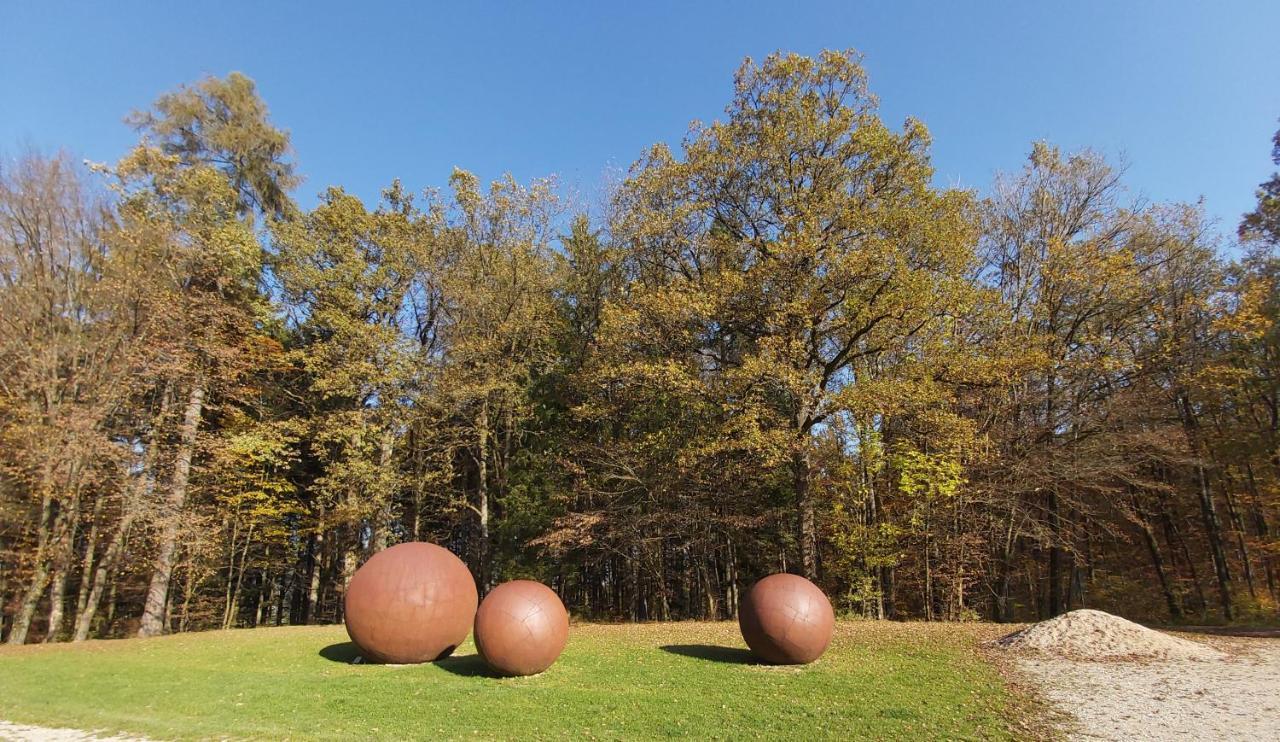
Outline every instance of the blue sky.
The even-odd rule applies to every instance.
[[[1150,200],[1204,200],[1226,234],[1253,203],[1253,188],[1271,172],[1270,139],[1280,117],[1280,1],[1239,2],[723,2],[719,3],[349,2],[60,3],[0,0],[0,150],[12,152],[28,143],[106,162],[121,156],[135,138],[120,119],[181,83],[238,69],[256,80],[276,122],[291,131],[304,182],[300,195],[305,204],[331,183],[371,199],[396,176],[409,187],[442,186],[455,164],[490,179],[509,171],[521,180],[553,173],[585,199],[598,192],[610,169],[626,168],[653,141],[678,142],[692,119],[716,119],[730,98],[732,73],[745,56],[761,57],[776,49],[812,54],[825,47],[861,49],[885,120],[896,126],[908,114],[924,120],[933,134],[938,184],[986,188],[995,171],[1019,169],[1033,140],[1045,139],[1069,149],[1090,146],[1128,161],[1130,188]]]

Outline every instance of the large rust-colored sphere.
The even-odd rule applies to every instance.
[[[475,581],[465,564],[451,552],[437,545],[421,542],[410,542],[397,545],[375,554],[353,574],[345,596],[345,621],[348,634],[368,660],[392,664],[421,663],[447,656],[466,639],[476,613],[478,597]]]
[[[805,578],[790,574],[774,574],[760,580],[751,588],[739,608],[740,629],[744,639],[755,655],[766,662],[774,664],[804,664],[814,661],[825,651],[831,640],[834,626],[834,614],[831,604],[821,589]]]
[[[475,618],[474,637],[478,651],[489,666],[500,674],[522,676],[540,673],[552,665],[564,649],[567,639],[569,624],[567,611],[555,592],[541,583],[525,580],[505,582],[489,593],[481,604]]]

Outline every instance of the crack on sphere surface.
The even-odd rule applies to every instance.
[[[554,663],[566,644],[569,624],[567,612],[557,594],[542,583],[524,580],[516,580],[499,585],[485,597],[476,615],[474,634],[477,650],[485,661],[495,672],[505,675],[532,675],[543,671]]]

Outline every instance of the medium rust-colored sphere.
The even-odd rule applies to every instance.
[[[759,580],[749,591],[739,609],[740,629],[744,639],[755,655],[766,662],[774,664],[804,664],[814,661],[824,652],[831,640],[834,626],[834,614],[831,604],[821,589],[805,578],[790,574],[774,574]]]
[[[522,676],[540,673],[552,665],[565,647],[569,625],[568,613],[555,591],[540,583],[526,580],[515,580],[500,585],[487,595],[481,604],[475,618],[474,638],[479,653],[491,668],[500,674]]]
[[[430,543],[410,542],[397,545],[375,554],[353,575],[346,592],[344,610],[347,633],[369,660],[391,664],[421,663],[447,656],[466,638],[476,613],[478,597],[475,581],[465,564],[449,550]]]

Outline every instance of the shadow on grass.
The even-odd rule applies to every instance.
[[[722,663],[735,664],[759,664],[758,660],[746,649],[702,644],[682,644],[680,645],[664,645],[659,649],[669,653],[692,658]]]
[[[360,653],[354,642],[342,642],[329,645],[321,649],[318,653],[320,657],[332,661],[346,664],[350,664],[360,657]]]
[[[466,677],[500,677],[489,669],[487,665],[477,653],[460,657],[450,656],[442,657],[431,664],[453,674]],[[318,652],[319,656],[327,660],[350,665],[362,656],[358,648],[353,642],[341,642],[326,646]],[[360,659],[361,664],[378,664],[365,659]]]
[[[437,667],[453,674],[465,677],[500,677],[502,676],[492,671],[478,654],[472,654],[463,656],[442,658],[432,663]]]

